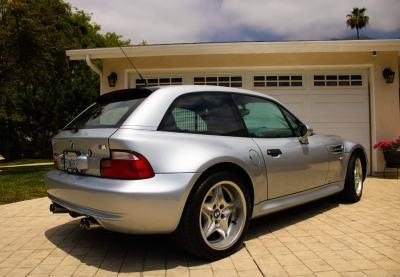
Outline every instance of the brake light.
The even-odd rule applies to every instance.
[[[131,151],[117,150],[111,150],[111,158],[101,160],[101,176],[105,177],[121,179],[142,179],[154,177],[154,173],[152,168],[148,161],[141,155],[137,153]]]
[[[54,153],[53,152],[53,157],[54,167],[58,169],[58,156]]]

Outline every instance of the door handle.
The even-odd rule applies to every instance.
[[[280,156],[282,153],[280,149],[268,149],[267,151],[267,155],[271,155],[273,157],[278,157],[276,158],[280,157]]]

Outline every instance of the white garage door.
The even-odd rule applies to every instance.
[[[146,73],[147,80],[150,85],[162,85],[203,84],[226,86],[248,89],[274,97],[285,105],[304,122],[310,126],[318,133],[334,134],[350,140],[356,141],[364,146],[370,159],[370,133],[369,110],[368,75],[367,69],[337,69],[333,70],[271,71],[240,71],[230,72],[221,70],[217,72],[193,72]],[[135,73],[129,77],[129,87],[138,87],[142,86]]]
[[[252,78],[252,83],[249,89],[267,94],[279,100],[285,105],[304,122],[310,126],[318,133],[322,133],[339,135],[344,138],[358,142],[364,146],[370,159],[370,139],[369,106],[368,79],[368,73],[366,69],[359,70],[339,70],[323,71],[283,72],[276,74],[261,72],[254,72]]]

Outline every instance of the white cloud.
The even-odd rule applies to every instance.
[[[102,32],[112,31],[132,40],[132,44],[140,43],[144,39],[151,44],[211,41],[219,36],[226,38],[234,34],[236,40],[248,40],[252,38],[249,34],[241,33],[245,30],[251,30],[256,33],[288,39],[309,40],[320,40],[336,37],[343,37],[347,30],[345,23],[346,16],[355,6],[362,7],[367,7],[371,23],[370,30],[383,33],[392,32],[400,29],[400,1],[396,0],[270,0],[172,0],[165,1],[156,0],[70,0],[69,3],[86,12],[93,13],[92,20],[102,26]]]

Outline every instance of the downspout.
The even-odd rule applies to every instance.
[[[90,55],[88,54],[86,54],[86,61],[87,65],[99,75],[100,79],[100,95],[102,95],[102,81],[103,79],[102,72],[97,66],[93,64],[90,58]]]

